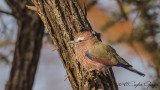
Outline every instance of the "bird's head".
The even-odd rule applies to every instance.
[[[81,43],[86,41],[92,38],[94,38],[94,37],[90,31],[82,31],[84,32],[79,32],[78,34],[74,36],[74,41],[73,41],[68,42],[72,44],[77,43]]]
[[[88,40],[93,37],[94,36],[92,36],[90,31],[82,31],[84,32],[79,32],[76,36],[75,34],[74,40],[76,43],[83,42]]]

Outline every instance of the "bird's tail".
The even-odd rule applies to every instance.
[[[138,71],[132,67],[122,67],[128,70],[137,74],[144,77],[146,75],[144,74],[139,71]]]

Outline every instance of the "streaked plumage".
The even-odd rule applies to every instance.
[[[105,66],[120,66],[131,71],[136,73],[142,76],[144,76],[144,74],[132,68],[132,65],[131,65],[124,60],[124,59],[120,57],[112,47],[108,45],[103,43],[96,38],[97,37],[92,36],[90,32],[88,31],[84,31],[79,33],[75,36],[75,39],[74,39],[76,43],[75,47],[76,57],[79,62],[85,67],[88,69],[92,69],[103,70],[107,67]]]

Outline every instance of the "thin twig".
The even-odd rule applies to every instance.
[[[66,75],[64,81],[66,81],[68,77],[68,75]]]
[[[8,15],[15,16],[11,13],[6,11],[0,10],[0,13],[3,13]]]
[[[135,18],[134,18],[132,22],[132,26],[131,37],[133,37],[134,30],[133,26],[136,21],[136,20],[138,17],[140,13],[141,12],[137,12],[137,14]],[[135,51],[140,58],[142,62],[143,60],[143,58],[142,57],[135,46],[133,45],[135,44],[131,44],[134,46],[132,46]],[[133,41],[132,40],[132,42],[133,42]]]
[[[27,8],[33,11],[37,11],[37,8],[34,6],[32,6],[26,5]]]
[[[9,63],[9,59],[7,58],[8,57],[0,53],[0,62],[2,60],[6,62],[8,65]]]
[[[5,34],[7,29],[7,27],[3,19],[1,18],[3,17],[0,17],[0,21],[2,25],[2,29],[3,28],[1,32],[0,33],[1,33]]]
[[[58,49],[55,48],[51,51],[54,51]]]
[[[135,22],[140,13],[138,10],[137,14],[132,23],[133,26]]]
[[[124,10],[123,4],[122,4],[121,0],[117,0],[117,2],[119,6],[121,12],[125,20],[128,21],[128,17]]]
[[[136,16],[133,20],[132,23],[132,27],[131,25],[132,29],[131,36],[133,36],[133,35],[134,31],[133,33],[134,29],[133,26],[136,21],[137,17],[139,16],[140,12],[138,11]]]

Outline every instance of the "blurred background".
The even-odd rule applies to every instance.
[[[87,13],[87,17],[94,30],[101,33],[101,37],[104,43],[111,45],[117,52],[121,56],[128,62],[136,69],[146,74],[146,76],[142,77],[138,75],[124,69],[117,67],[113,67],[113,69],[118,86],[120,90],[159,90],[160,88],[158,85],[160,82],[160,26],[160,0],[79,0],[79,2],[84,11],[86,6]],[[33,87],[33,90],[72,90],[68,78],[66,81],[66,73],[60,58],[57,51],[55,50],[53,45],[51,39],[46,31],[43,37],[43,43],[40,55],[40,59],[37,70]],[[18,31],[17,20],[10,12],[13,10],[6,4],[5,0],[0,0],[0,90],[4,90],[7,81],[9,77],[10,72],[14,55],[15,44]]]

